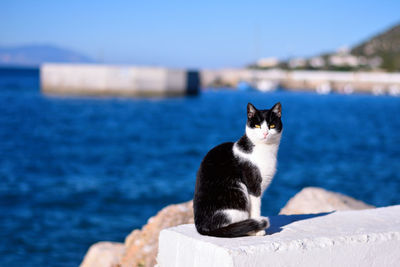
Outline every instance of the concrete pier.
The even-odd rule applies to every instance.
[[[288,71],[277,69],[263,70],[241,69],[223,69],[219,70],[202,70],[202,87],[225,86],[236,87],[239,82],[242,81],[254,84],[256,88],[258,83],[269,82],[280,86],[288,90],[331,91],[343,93],[362,92],[377,94],[383,94],[400,95],[400,73],[372,72],[357,72],[323,71],[304,71],[300,70],[292,71]]]
[[[179,69],[172,69],[157,67],[112,66],[108,65],[82,64],[43,64],[40,69],[41,89],[43,93],[50,94],[75,95],[97,95],[101,96],[105,95],[116,96],[161,97],[176,96],[195,95],[199,93],[199,73],[196,71],[190,71]]]
[[[279,215],[270,218],[271,227],[267,229],[268,235],[236,238],[219,238],[199,235],[193,224],[183,225],[161,231],[159,239],[158,267],[165,267],[173,266],[178,267],[192,266],[205,267],[230,267],[271,266],[275,267],[286,266],[380,266],[398,266],[400,261],[400,206],[391,206],[383,208],[347,211],[341,211],[330,213],[302,215]]]

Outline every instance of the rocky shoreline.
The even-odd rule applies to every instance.
[[[153,217],[149,219],[147,224],[141,229],[137,229],[131,232],[126,238],[124,243],[108,242],[99,242],[92,245],[86,254],[80,266],[83,267],[106,267],[151,266],[155,266],[158,247],[158,237],[161,230],[167,228],[183,224],[188,224],[193,223],[193,215],[192,200],[184,203],[166,206]],[[375,207],[363,202],[342,194],[315,187],[308,187],[303,189],[288,201],[288,202],[281,210],[279,214],[291,215],[294,214],[308,214],[326,212],[330,212],[336,210],[350,210],[369,209]]]

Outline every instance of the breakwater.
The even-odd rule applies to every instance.
[[[276,69],[266,70],[238,69],[223,69],[219,70],[202,70],[202,87],[219,86],[224,86],[235,87],[241,82],[246,82],[252,84],[255,88],[265,85],[266,90],[279,86],[289,90],[305,90],[316,91],[320,93],[328,93],[332,91],[343,93],[364,92],[376,94],[383,94],[400,95],[400,73],[372,72],[355,72],[333,71],[288,71]]]
[[[41,91],[48,94],[81,95],[100,95],[123,96],[142,96],[147,97],[158,96],[174,96],[195,95],[199,93],[199,73],[196,71],[192,71],[181,69],[171,69],[159,67],[114,66],[108,65],[80,64],[43,64],[40,69]]]
[[[231,87],[236,88],[242,81],[261,91],[270,91],[280,87],[288,90],[301,91],[315,91],[319,93],[328,93],[332,92],[347,93],[359,92],[363,93],[400,95],[400,73],[374,72],[317,71],[305,71],[301,70],[291,71],[276,69],[264,70],[242,69],[229,69],[192,71],[183,69],[174,69],[158,67],[119,66],[107,65],[84,64],[43,64],[40,69],[41,91],[47,94],[86,95],[102,95],[152,97],[195,95],[199,93],[201,87]]]

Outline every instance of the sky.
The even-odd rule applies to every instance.
[[[0,46],[12,46],[32,44],[48,44],[75,50],[91,57],[98,62],[104,63],[196,68],[240,67],[250,63],[261,57],[277,57],[283,59],[291,57],[310,56],[332,51],[345,46],[350,47],[400,22],[400,0],[360,0],[312,1],[308,0],[254,1],[211,1],[207,0],[197,1],[152,1],[129,1],[115,0],[111,1],[57,0],[0,0]]]

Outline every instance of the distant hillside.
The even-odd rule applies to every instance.
[[[336,52],[320,54],[309,58],[301,57],[296,57],[285,60],[280,60],[277,58],[262,58],[246,67],[250,68],[261,69],[277,68],[293,70],[295,69],[318,70],[349,71],[375,71],[379,70],[392,71],[400,71],[400,24],[399,24],[349,49],[345,47],[339,48]]]
[[[63,62],[76,63],[84,62],[88,63],[94,61],[90,58],[77,52],[71,50],[49,45],[24,45],[26,46],[10,47],[0,47],[0,66],[38,66],[45,62]]]
[[[382,60],[381,68],[391,71],[400,71],[400,24],[399,24],[382,33],[377,35],[366,41],[356,46],[351,50],[351,54],[358,56],[364,56],[368,58],[379,56]]]

